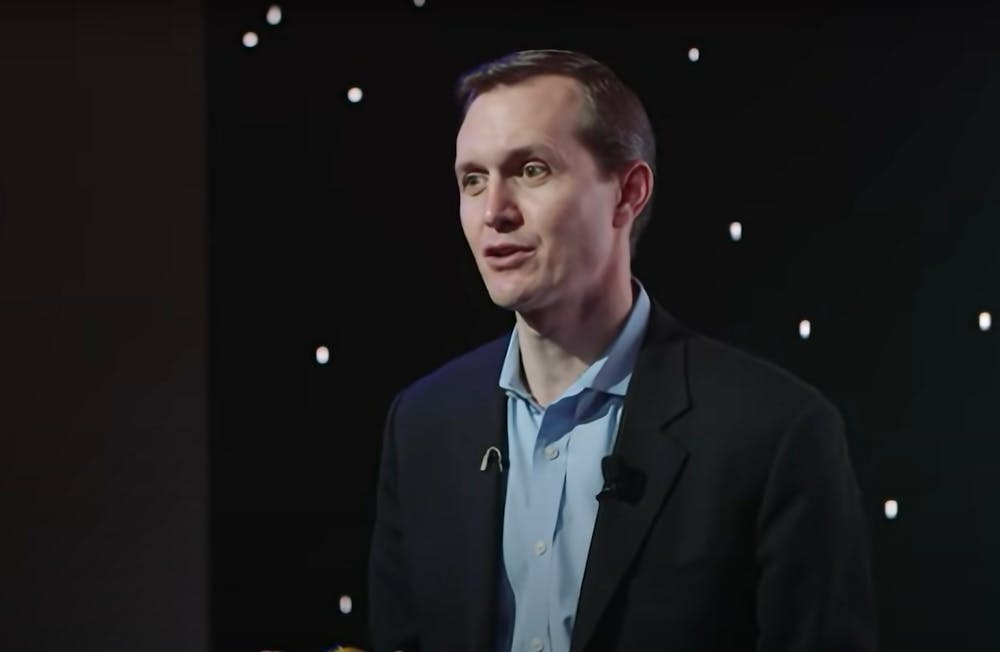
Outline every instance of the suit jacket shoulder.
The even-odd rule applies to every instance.
[[[806,407],[816,406],[829,413],[837,410],[818,388],[786,369],[745,350],[701,334],[691,334],[688,345],[688,378],[693,399],[697,402],[699,396],[710,396],[714,402],[728,406],[731,411],[745,416],[754,415],[761,418],[785,419],[794,418]]]
[[[439,414],[442,408],[451,402],[466,402],[482,396],[494,397],[498,390],[498,376],[510,337],[508,333],[448,361],[436,369],[412,382],[399,393],[399,413],[409,419],[429,418]]]

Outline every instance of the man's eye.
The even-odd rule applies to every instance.
[[[542,175],[546,172],[545,166],[537,163],[527,163],[522,170],[525,177],[532,178],[536,178]]]
[[[462,187],[465,188],[476,185],[480,180],[481,175],[466,175],[462,180]]]

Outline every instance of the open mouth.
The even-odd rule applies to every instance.
[[[485,250],[485,257],[488,264],[495,269],[506,269],[518,266],[533,255],[534,250],[527,247],[516,245],[499,245],[490,247]]]

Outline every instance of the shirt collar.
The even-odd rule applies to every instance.
[[[563,393],[563,397],[579,393],[585,389],[592,389],[619,396],[625,396],[649,317],[651,305],[648,295],[641,283],[633,276],[632,281],[635,300],[623,326],[604,354],[591,364],[571,386]],[[521,362],[518,333],[516,327],[512,331],[499,379],[499,386],[509,394],[514,394],[526,400],[532,400],[530,393],[522,381]]]

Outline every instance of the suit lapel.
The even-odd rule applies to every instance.
[[[453,434],[455,443],[457,476],[455,507],[460,510],[464,530],[456,540],[456,556],[464,557],[465,563],[458,571],[464,573],[465,594],[459,597],[456,614],[466,612],[465,623],[456,617],[456,630],[465,630],[464,650],[491,650],[494,644],[492,638],[495,620],[499,556],[508,454],[506,414],[506,395],[498,386],[499,373],[508,338],[503,338],[502,347],[498,346],[499,356],[487,355],[481,369],[476,369],[476,376],[469,379]],[[503,465],[503,474],[495,462],[484,472],[479,469],[484,454],[491,446],[500,449]]]
[[[654,303],[643,345],[638,355],[624,406],[622,425],[615,446],[615,452],[630,467],[639,471],[645,478],[644,492],[636,505],[616,500],[604,501],[599,508],[580,594],[570,652],[580,652],[586,648],[613,595],[631,564],[655,518],[682,468],[688,451],[665,430],[690,407],[686,365],[686,333],[668,313]]]

